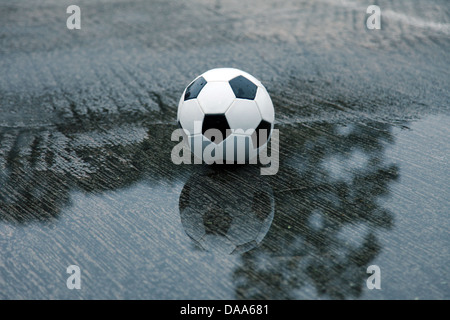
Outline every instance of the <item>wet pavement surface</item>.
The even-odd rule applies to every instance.
[[[66,30],[68,1],[20,2],[0,1],[0,52],[0,299],[10,299],[449,299],[450,123],[449,100],[450,5],[445,1],[377,1],[382,11],[382,31],[365,29],[366,9],[372,3],[363,1],[233,1],[131,1],[80,1],[82,30]],[[186,85],[198,74],[215,67],[236,67],[257,76],[270,92],[276,112],[276,127],[280,133],[280,163],[277,175],[261,176],[257,166],[174,165],[169,155],[176,144],[169,139],[176,126],[176,107]],[[75,264],[82,269],[82,290],[68,290],[66,267]],[[366,267],[377,264],[381,270],[381,290],[368,290]]]

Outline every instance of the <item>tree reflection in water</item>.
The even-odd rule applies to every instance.
[[[385,148],[393,143],[390,125],[378,122],[344,124],[308,124],[280,126],[280,170],[275,176],[259,176],[259,169],[249,176],[254,167],[248,166],[231,169],[231,176],[241,177],[241,185],[225,178],[213,180],[216,204],[210,208],[208,217],[214,217],[214,208],[233,210],[233,206],[225,202],[235,199],[245,205],[244,199],[251,199],[260,184],[267,185],[263,203],[274,204],[274,209],[264,211],[246,202],[247,208],[254,212],[269,212],[270,218],[262,225],[264,230],[257,235],[257,241],[243,247],[240,264],[233,272],[236,299],[286,299],[298,297],[298,291],[315,289],[320,296],[335,298],[358,297],[367,278],[366,268],[381,251],[378,232],[392,227],[394,215],[382,206],[383,197],[389,194],[389,184],[398,177],[398,168],[384,160]],[[122,188],[144,179],[150,183],[162,180],[167,186],[181,179],[187,181],[185,188],[202,182],[200,171],[207,170],[226,176],[229,167],[218,169],[201,166],[177,166],[168,161],[172,145],[167,143],[174,126],[116,123],[110,127],[71,126],[38,129],[0,129],[0,220],[13,222],[50,221],[58,217],[62,208],[70,203],[70,189],[78,189],[92,193]],[[226,235],[231,228],[222,228],[221,222],[230,224],[229,219],[216,219],[206,230],[211,234]],[[244,219],[241,223],[248,228],[240,228],[241,235],[251,229]],[[211,197],[211,188],[204,188],[204,197]],[[184,217],[182,225],[196,225]],[[196,201],[202,201],[200,195]]]
[[[281,157],[280,173],[270,178],[275,197],[275,215],[271,230],[258,248],[242,255],[242,265],[235,270],[236,297],[242,299],[289,299],[298,297],[297,290],[314,288],[319,296],[334,298],[359,297],[368,276],[366,269],[381,250],[377,232],[388,229],[393,225],[393,214],[382,206],[383,197],[389,193],[389,184],[398,177],[397,165],[386,163],[383,157],[386,146],[393,143],[390,125],[376,122],[351,124],[346,126],[327,124],[281,128]]]

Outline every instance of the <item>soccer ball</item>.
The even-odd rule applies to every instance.
[[[221,254],[238,254],[246,252],[258,246],[269,230],[274,217],[275,203],[272,189],[256,171],[222,171],[216,172],[212,170],[209,172],[197,173],[190,177],[182,190],[179,201],[179,206],[181,221],[186,234],[190,237],[197,247],[204,250]]]
[[[269,94],[261,82],[251,75],[241,70],[230,68],[219,68],[210,70],[202,74],[192,81],[184,91],[179,102],[177,118],[178,124],[183,130],[190,149],[197,157],[208,163],[244,163],[256,157],[258,153],[266,147],[271,135],[274,123],[274,108]]]

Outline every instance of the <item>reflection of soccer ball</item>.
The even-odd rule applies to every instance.
[[[263,240],[269,229],[274,216],[274,199],[271,187],[265,183],[257,172],[250,173],[242,172],[211,172],[204,174],[194,174],[187,182],[180,195],[179,206],[181,221],[186,233],[195,243],[199,247],[205,250],[228,254],[241,253],[248,251],[254,248]]]
[[[253,158],[266,146],[273,128],[274,118],[274,109],[270,97],[262,83],[249,74],[238,69],[226,68],[210,70],[197,77],[194,81],[190,83],[183,93],[179,103],[177,119],[179,126],[183,129],[187,136],[190,149],[196,156],[208,163],[218,160],[243,163]]]

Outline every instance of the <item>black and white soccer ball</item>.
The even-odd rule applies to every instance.
[[[241,254],[257,247],[262,241],[268,232],[273,221],[275,210],[275,204],[274,195],[271,187],[257,171],[211,171],[210,172],[196,173],[189,178],[180,195],[179,202],[179,208],[182,225],[186,233],[199,249],[220,254]]]
[[[266,147],[271,135],[274,124],[274,107],[268,92],[258,79],[243,71],[232,68],[219,68],[207,71],[196,78],[185,89],[179,102],[177,118],[178,123],[185,133],[190,150],[199,158],[207,163],[211,163],[215,160],[221,160],[227,163],[244,163],[255,157],[262,150]]]

